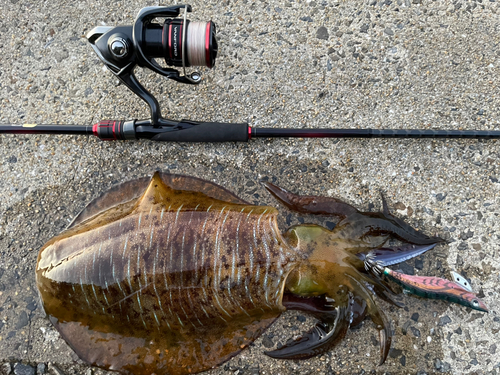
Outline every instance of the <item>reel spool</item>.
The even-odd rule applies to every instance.
[[[185,19],[166,19],[163,25],[149,23],[144,30],[144,49],[145,55],[152,58],[163,57],[167,65],[179,67],[204,66],[211,68],[214,66],[217,53],[217,43],[215,37],[216,30],[215,25],[212,21],[206,22],[192,22]]]

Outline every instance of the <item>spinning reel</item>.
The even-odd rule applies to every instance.
[[[217,132],[220,139],[220,131],[233,133],[237,126],[239,135],[236,140],[248,140],[248,125],[242,124],[201,123],[187,120],[179,122],[163,118],[158,101],[138,80],[134,73],[135,66],[144,67],[175,81],[187,84],[197,84],[201,82],[201,75],[197,70],[187,75],[185,67],[204,66],[211,68],[215,65],[218,49],[216,38],[216,26],[212,21],[204,22],[192,22],[186,19],[187,13],[192,11],[191,5],[177,5],[169,7],[148,7],[140,10],[133,25],[112,27],[108,26],[98,26],[88,33],[87,38],[95,52],[112,73],[132,91],[148,104],[151,118],[147,120],[115,121],[102,121],[94,125],[94,134],[104,140],[147,138],[158,140],[185,140],[208,141],[213,140],[213,131]],[[176,69],[162,66],[155,59],[162,58],[167,66],[182,67],[182,73]],[[165,18],[163,24],[153,21],[159,18]],[[188,132],[183,132],[181,139],[179,131],[194,128]],[[183,18],[177,18],[181,11],[184,10]],[[207,133],[202,137],[200,132]],[[193,133],[190,138],[187,133]]]

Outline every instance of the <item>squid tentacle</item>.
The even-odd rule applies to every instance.
[[[350,227],[361,224],[360,228],[352,228],[365,231],[364,235],[371,235],[376,232],[381,233],[389,233],[404,241],[421,245],[434,243],[443,241],[443,239],[436,237],[429,237],[416,230],[402,220],[392,215],[389,211],[387,203],[383,196],[383,213],[361,212],[353,206],[338,199],[333,197],[311,196],[303,196],[295,194],[287,190],[269,182],[261,182],[264,186],[271,194],[275,198],[289,209],[300,213],[322,215],[327,215],[339,217],[342,221],[339,225],[346,224]]]
[[[292,340],[288,342],[281,348],[271,351],[263,352],[268,356],[278,359],[307,359],[327,352],[340,342],[346,335],[350,325],[351,317],[351,311],[348,299],[346,299],[330,313],[333,319],[327,319],[323,315],[323,321],[317,324],[309,331],[296,340]]]
[[[379,332],[380,348],[380,360],[379,365],[382,365],[386,360],[391,344],[392,336],[389,323],[384,313],[379,309],[370,293],[363,284],[350,274],[345,274],[351,287],[351,291],[362,298],[367,302],[367,308],[368,312],[376,326]]]
[[[351,270],[352,272],[351,276],[368,284],[373,288],[373,292],[380,298],[389,303],[400,308],[404,306],[404,304],[394,298],[398,295],[391,289],[390,285],[385,282],[382,278],[376,277],[371,277],[370,273],[361,272],[359,265],[354,266],[355,269]]]
[[[381,212],[359,212],[343,219],[337,226],[343,226],[345,231],[349,231],[350,233],[355,232],[360,238],[374,236],[379,236],[382,234],[387,234],[404,242],[420,245],[426,245],[445,241],[441,237],[436,237],[428,236],[418,231],[402,220],[390,214],[386,214]]]
[[[350,302],[351,306],[351,322],[350,327],[355,327],[362,323],[365,318],[367,314],[367,305],[366,301],[359,296],[353,295]]]
[[[390,215],[390,212],[388,204],[384,194],[381,190],[380,192],[382,203],[383,214]]]
[[[325,296],[325,295],[309,297],[304,297],[292,294],[293,293],[284,293],[282,303],[287,310],[297,310],[306,312],[321,321],[327,320],[331,320],[335,318],[336,310],[331,304],[331,299]]]
[[[399,308],[402,308],[405,304],[399,301],[394,298],[397,294],[393,292],[390,288],[385,286],[381,287],[378,285],[374,285],[373,288],[376,295],[383,300]]]
[[[445,242],[445,240],[439,237],[429,237],[424,235],[409,225],[409,224],[395,216],[390,212],[388,204],[384,194],[380,191],[382,201],[383,211],[383,215],[389,220],[393,221],[395,225],[399,226],[401,228],[409,235],[413,238],[418,239],[422,239],[423,237],[427,237],[437,243],[441,242]],[[416,244],[423,245],[428,244],[432,244],[432,242],[428,242],[424,243],[420,242],[416,242],[406,239],[406,241]]]
[[[308,214],[327,215],[331,215],[343,218],[355,213],[359,212],[356,208],[336,198],[319,196],[303,196],[295,194],[287,190],[269,182],[262,182],[265,188],[270,192],[272,196],[289,209],[296,212]]]

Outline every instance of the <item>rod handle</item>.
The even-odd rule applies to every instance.
[[[207,122],[200,123],[186,120],[182,120],[175,128],[169,131],[157,134],[150,139],[154,141],[192,142],[247,142],[249,139],[249,127],[247,123],[229,123]]]

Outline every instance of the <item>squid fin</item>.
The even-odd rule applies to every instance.
[[[150,177],[144,177],[138,179],[126,182],[116,185],[100,196],[89,203],[73,220],[66,229],[69,229],[111,208],[128,202],[132,202],[137,199],[148,185],[151,179]]]
[[[317,323],[314,328],[306,333],[298,339],[289,341],[281,348],[271,351],[266,351],[265,354],[273,358],[280,359],[306,359],[327,352],[345,337],[348,330],[351,316],[348,304],[335,308],[336,314],[332,328],[328,322]]]
[[[129,202],[134,203],[141,195],[151,182],[152,177],[144,177],[126,182],[114,186],[106,192],[89,203],[73,220],[66,229],[69,229],[113,207]],[[214,183],[194,177],[159,172],[155,172],[153,178],[160,178],[165,185],[175,190],[199,192],[213,198],[236,204],[250,204],[232,193],[228,190]]]

